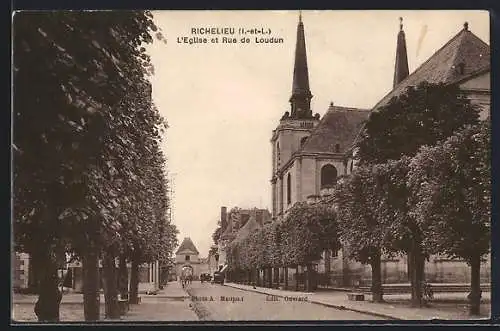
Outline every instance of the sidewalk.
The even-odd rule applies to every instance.
[[[141,299],[141,303],[137,305],[130,305],[130,310],[123,316],[121,316],[120,321],[187,321],[198,320],[197,316],[190,306],[189,296],[184,290],[178,282],[169,282],[163,289],[158,291],[156,295],[152,295],[140,294]],[[63,295],[61,302],[60,311],[61,322],[74,321],[84,321],[83,306],[83,294],[79,293],[69,293]],[[18,321],[37,321],[33,309],[38,297],[37,295],[14,294],[12,298],[12,318]],[[100,297],[101,309],[101,320],[104,320],[104,296],[102,293]]]
[[[137,305],[130,305],[130,310],[121,319],[121,321],[197,321],[198,317],[190,305],[189,296],[177,281],[173,281],[168,283],[163,289],[158,291],[156,295],[141,295],[141,304]]]
[[[371,302],[371,294],[365,294],[365,301],[352,301],[348,300],[346,291],[324,291],[316,293],[309,293],[256,287],[231,283],[225,283],[224,285],[243,290],[282,297],[287,296],[297,297],[298,296],[307,296],[309,302],[339,309],[343,309],[389,319],[398,320],[430,320],[434,319],[445,320],[461,320],[474,319],[468,316],[468,309],[466,299],[467,293],[436,293],[435,298],[430,307],[420,308],[415,308],[409,307],[410,294],[404,294],[388,295],[384,296],[385,303],[375,303]],[[490,292],[484,292],[481,307],[481,311],[482,315],[479,319],[489,318],[491,313]]]

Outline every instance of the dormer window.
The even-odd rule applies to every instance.
[[[185,261],[190,261],[190,255],[185,255]]]

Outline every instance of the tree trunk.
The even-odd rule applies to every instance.
[[[131,304],[138,304],[139,302],[138,292],[139,280],[139,264],[138,257],[137,255],[133,255],[131,263],[130,289],[129,302]]]
[[[481,315],[480,314],[481,288],[480,287],[480,267],[481,259],[479,255],[472,257],[471,262],[471,289],[469,301],[469,311],[470,315],[475,316]]]
[[[347,251],[344,247],[342,250],[342,286],[347,287],[349,287],[353,285],[349,268],[349,264],[348,253]]]
[[[83,279],[83,290],[84,312],[85,321],[98,321],[100,318],[100,290],[99,267],[99,260],[98,251],[91,243],[88,249],[84,254],[82,259]]]
[[[115,256],[109,251],[104,252],[103,264],[103,268],[105,291],[105,317],[109,319],[116,319],[120,317],[120,312],[118,304],[117,274],[116,269],[115,260]]]
[[[411,252],[408,252],[407,255],[407,279],[410,283],[411,285],[412,279],[412,257]]]
[[[323,285],[324,285],[328,288],[330,285],[330,280],[331,264],[331,260],[332,250],[328,249],[325,252],[325,281]]]
[[[119,277],[118,290],[121,298],[124,299],[128,299],[128,285],[129,281],[128,276],[128,270],[126,262],[126,256],[123,254],[121,254],[119,260]]]
[[[270,266],[268,269],[268,286],[269,288],[273,288],[273,270]]]
[[[39,281],[39,287],[37,292],[39,295],[34,310],[39,322],[59,322],[59,311],[62,294],[58,286],[57,264],[52,260],[50,256],[39,256],[39,262],[43,262],[43,268],[37,268],[38,276],[40,276]]]
[[[414,307],[423,307],[422,288],[422,283],[424,280],[424,276],[423,269],[425,265],[425,260],[423,255],[418,244],[414,244],[414,249],[410,255],[412,264],[411,269],[411,285],[412,289],[411,304]]]
[[[279,268],[275,268],[273,269],[273,273],[275,284],[275,288],[279,288],[280,284],[280,277]]]
[[[299,267],[297,264],[295,272],[296,280],[295,287],[295,291],[298,291],[299,289]]]
[[[40,287],[39,283],[40,283],[39,277],[40,275],[40,269],[42,269],[40,263],[38,260],[41,259],[35,254],[30,254],[29,264],[28,275],[28,285],[30,292],[31,293],[38,294],[38,291]]]
[[[381,255],[380,251],[378,251],[372,255],[370,263],[371,267],[372,275],[372,284],[371,288],[373,301],[380,303],[384,301],[383,298],[382,273],[381,275]]]
[[[311,264],[307,264],[306,267],[306,274],[305,272],[306,279],[305,286],[306,292],[310,292],[314,291],[315,288],[314,283],[314,271]]]
[[[288,266],[285,266],[284,269],[284,289],[287,290],[288,290]]]

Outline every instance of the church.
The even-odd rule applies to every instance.
[[[356,166],[354,158],[356,140],[370,114],[388,103],[391,98],[403,94],[407,88],[425,81],[432,83],[457,84],[465,95],[474,103],[481,107],[480,119],[489,119],[491,90],[490,83],[490,47],[470,31],[467,22],[459,32],[439,49],[426,61],[410,74],[409,70],[405,36],[402,18],[396,41],[396,54],[393,84],[393,89],[370,109],[361,109],[331,104],[321,119],[319,113],[313,114],[311,107],[312,93],[310,89],[304,24],[300,14],[298,24],[290,102],[290,109],[283,114],[271,136],[272,152],[272,216],[274,220],[283,218],[294,203],[302,201],[316,201],[323,196],[330,194],[339,176],[350,174]],[[345,259],[341,251],[324,253],[322,261],[317,261],[317,273],[329,273],[328,281],[334,285],[351,286],[367,284],[371,282],[370,267]],[[466,283],[470,282],[470,274],[468,266],[462,261],[435,256],[426,265],[426,278],[431,282],[453,282]],[[399,283],[407,281],[406,257],[391,259],[383,259],[382,271],[384,283]],[[490,282],[489,259],[481,268],[481,282]]]

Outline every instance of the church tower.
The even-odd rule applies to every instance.
[[[295,191],[296,179],[299,174],[293,169],[290,169],[290,164],[293,154],[299,150],[306,139],[319,122],[319,114],[312,115],[311,104],[312,95],[310,90],[304,27],[300,13],[297,28],[297,35],[293,73],[292,90],[291,96],[289,100],[290,104],[290,111],[286,111],[282,117],[278,126],[273,132],[271,142],[273,146],[272,151],[272,165],[273,172],[271,181],[272,185],[272,196],[273,206],[272,211],[273,217],[278,217],[284,212],[284,207],[291,204],[291,192]]]
[[[393,89],[394,88],[409,75],[409,69],[408,64],[406,43],[405,38],[405,34],[403,28],[403,20],[400,16],[400,30],[398,34],[397,40],[397,44],[395,66],[393,85]]]
[[[299,20],[297,28],[297,33],[294,68],[293,74],[292,93],[289,101],[291,105],[291,118],[295,119],[304,118],[312,118],[312,112],[310,108],[310,104],[312,97],[309,85],[309,80],[305,39],[304,26],[302,20],[301,14],[299,14]]]

